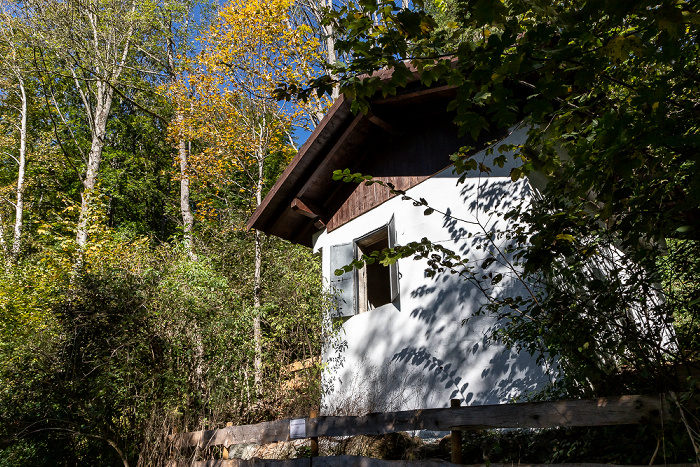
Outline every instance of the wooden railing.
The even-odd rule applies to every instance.
[[[535,402],[465,407],[455,406],[448,408],[413,410],[396,412],[374,413],[362,416],[326,416],[279,420],[252,425],[234,426],[213,430],[205,430],[177,435],[173,440],[176,448],[224,446],[246,443],[264,444],[295,439],[365,435],[378,435],[396,432],[418,430],[451,431],[456,435],[463,429],[577,427],[592,426],[627,425],[666,420],[670,420],[668,405],[663,397],[632,395],[593,399],[547,402]],[[389,461],[367,460],[351,461],[355,456],[337,456],[325,458],[314,458],[313,466],[361,465],[365,466],[394,465]],[[287,465],[294,466],[311,465],[308,458],[279,463],[259,460],[246,464],[239,460],[228,460],[206,461],[193,464],[199,466]],[[452,462],[461,463],[461,446],[454,442]],[[434,465],[424,462],[416,465]],[[412,465],[405,463],[396,465]]]

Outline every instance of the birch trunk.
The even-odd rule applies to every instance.
[[[188,153],[186,141],[181,138],[178,143],[178,151],[180,167],[180,208],[183,222],[184,240],[184,245],[190,259],[196,259],[193,248],[193,240],[192,233],[194,218],[190,206],[190,196],[188,168]],[[176,117],[179,123],[183,121],[182,113],[178,113]]]
[[[62,64],[60,73],[71,73],[77,94],[82,102],[91,136],[91,143],[82,180],[81,206],[76,231],[76,240],[78,251],[75,267],[82,265],[82,253],[87,243],[91,202],[98,179],[107,126],[115,87],[121,85],[120,76],[132,58],[131,50],[133,37],[146,29],[144,19],[147,15],[147,4],[139,4],[141,11],[136,15],[137,0],[116,0],[76,2],[64,2],[56,0],[27,0],[26,5],[26,22],[32,28],[35,40],[45,48],[47,57],[55,58]],[[56,70],[47,68],[43,62],[37,68],[38,73],[47,73],[51,79]],[[63,115],[54,98],[59,116]]]
[[[19,92],[20,104],[20,141],[18,158],[14,159],[18,165],[15,200],[14,205],[15,213],[11,244],[6,243],[4,227],[0,222],[0,243],[9,267],[11,263],[17,261],[21,248],[23,228],[24,202],[24,194],[27,158],[27,120],[28,98],[25,86],[26,51],[22,35],[15,29],[19,25],[17,5],[0,1],[0,37],[4,45],[3,49],[7,52],[1,67],[3,72],[14,77]]]
[[[11,265],[9,251],[5,239],[5,234],[4,223],[1,210],[0,211],[0,247],[2,251],[6,264],[6,271],[8,271]]]
[[[19,162],[15,207],[15,220],[13,234],[13,241],[10,254],[12,261],[16,262],[21,248],[21,240],[23,227],[24,187],[26,164],[27,130],[27,97],[23,79],[21,75],[17,74],[18,81],[21,97],[21,114]]]
[[[334,65],[337,60],[334,44],[333,29],[331,25],[326,25],[322,27],[324,33],[327,51],[327,61],[330,65]],[[339,85],[336,83],[333,88],[332,95],[332,100],[335,101],[339,96]],[[325,0],[325,5],[324,6],[328,8],[332,8],[333,6],[332,0]],[[331,76],[335,79],[338,78],[334,75]],[[323,2],[324,0],[320,0]]]
[[[262,344],[261,315],[260,311],[261,305],[262,254],[262,234],[259,230],[255,230],[255,256],[253,297],[254,301],[254,321],[253,325],[254,331],[254,379],[256,390],[260,394],[262,382]],[[262,188],[264,180],[264,154],[258,153],[258,178],[255,191],[256,208],[260,206],[262,202]]]
[[[191,211],[190,204],[190,190],[189,186],[190,182],[188,169],[189,167],[187,142],[184,138],[180,138],[178,142],[178,155],[180,167],[180,207],[183,224],[183,238],[186,251],[191,260],[197,260],[194,250],[192,233],[194,221],[194,217]],[[172,39],[168,39],[167,43],[168,65],[168,71],[172,82],[176,79],[175,66],[175,46]],[[179,129],[183,127],[184,116],[181,110],[177,110],[176,117]],[[169,25],[172,32],[172,22]]]
[[[113,89],[105,82],[98,82],[97,99],[97,104],[95,108],[93,119],[93,127],[91,148],[89,153],[85,179],[83,183],[84,187],[81,196],[81,206],[76,237],[76,241],[78,245],[79,249],[83,249],[87,242],[88,236],[89,209],[91,200],[96,183],[99,170],[106,131],[107,121],[111,108]]]
[[[261,282],[262,260],[262,235],[259,230],[255,230],[255,259],[254,282],[254,321],[253,325],[254,333],[254,380],[257,393],[261,393],[262,377],[262,342],[261,319],[260,309],[261,307]]]

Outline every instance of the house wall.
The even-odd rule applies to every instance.
[[[548,380],[546,373],[529,354],[515,352],[497,343],[489,343],[488,336],[497,324],[491,315],[473,316],[487,300],[476,286],[449,272],[440,273],[430,278],[425,275],[426,262],[405,258],[398,261],[399,297],[392,303],[352,317],[344,322],[336,342],[326,350],[324,357],[329,369],[324,379],[327,389],[323,402],[324,413],[352,413],[446,407],[452,398],[460,398],[463,404],[474,405],[503,403],[541,388]],[[330,232],[323,231],[316,237],[314,248],[322,251],[324,277],[329,285],[333,274],[330,257],[331,246],[350,242],[386,224],[394,216],[397,245],[406,244],[426,237],[481,264],[487,253],[475,249],[477,241],[468,235],[508,228],[508,222],[494,215],[493,210],[506,210],[518,203],[527,203],[533,190],[525,179],[512,183],[509,176],[510,166],[496,170],[487,177],[472,177],[459,185],[450,167],[407,191],[415,199],[425,198],[432,207],[451,214],[449,218],[438,214],[424,215],[424,207],[416,207],[409,201],[393,198]],[[496,294],[524,295],[523,288],[503,266],[490,269],[508,276],[500,284]],[[520,143],[525,136],[523,131],[514,133],[505,143]],[[488,163],[488,157],[482,152],[474,157]]]

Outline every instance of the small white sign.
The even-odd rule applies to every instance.
[[[290,422],[290,426],[289,431],[291,439],[295,439],[306,438],[305,419],[291,419]]]

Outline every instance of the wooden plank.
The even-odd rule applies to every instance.
[[[456,97],[457,89],[454,85],[442,85],[440,86],[425,88],[420,88],[392,96],[388,96],[384,98],[376,98],[372,100],[372,105],[403,102],[404,101],[412,101],[421,98],[430,98],[437,94],[454,94]]]
[[[659,397],[631,395],[594,399],[546,402],[537,402],[420,410],[369,414],[364,416],[322,417],[306,420],[306,437],[335,436],[352,436],[364,434],[377,435],[401,431],[424,430],[449,431],[462,428],[548,428],[560,426],[596,426],[637,424],[647,420],[660,420],[661,414],[668,420],[669,412]],[[202,446],[225,445],[253,442],[262,444],[289,440],[289,419],[271,422],[188,433],[178,437],[180,446]]]
[[[305,458],[278,460],[253,458],[249,460],[238,459],[198,461],[186,465],[194,467],[311,467],[311,458]]]
[[[451,462],[457,464],[462,464],[462,434],[461,430],[453,430],[451,433]],[[461,399],[451,399],[451,408],[460,408],[461,404]]]
[[[446,461],[438,460],[416,460],[412,461],[400,460],[383,460],[357,456],[342,455],[338,456],[279,460],[257,459],[243,460],[239,459],[199,461],[188,465],[195,467],[340,467],[344,466],[357,467],[453,467],[457,465]],[[563,463],[561,464],[517,464],[517,467],[650,467],[646,465],[630,465],[587,463]],[[463,467],[515,467],[511,464],[492,463],[487,466],[483,464],[475,464],[463,465]],[[694,463],[686,463],[684,464],[667,464],[663,467],[699,467]]]
[[[419,460],[415,461],[401,460],[385,460],[359,456],[341,455],[342,456],[322,457],[313,458],[312,467],[339,467],[343,466],[358,467],[452,467],[456,465],[446,461],[438,460]]]
[[[399,131],[392,125],[385,120],[375,114],[371,110],[367,110],[366,116],[369,120],[371,122],[386,132],[393,135],[400,135],[400,131]]]
[[[226,446],[223,448],[222,455],[222,459],[229,459],[229,453],[228,446]],[[226,422],[226,427],[232,427],[234,423],[230,422]]]
[[[328,232],[330,232],[350,221],[367,211],[383,203],[396,196],[390,192],[389,188],[375,184],[368,186],[362,183],[357,185],[354,191],[344,202],[333,216],[327,223]],[[414,186],[428,178],[430,176],[376,176],[375,179],[387,183],[391,183],[399,190],[406,190]]]
[[[362,434],[382,434],[400,431],[423,430],[449,431],[454,428],[547,428],[561,426],[595,426],[637,424],[648,418],[653,419],[660,419],[662,403],[659,398],[651,396],[620,396],[607,398],[567,401],[471,406],[456,408],[418,410],[389,413],[379,413],[356,417],[319,417],[307,426],[308,436],[352,436]],[[668,410],[663,410],[664,414],[668,420]]]
[[[253,425],[234,426],[216,430],[206,430],[188,433],[178,436],[177,444],[181,447],[188,446],[195,446],[206,447],[220,445],[228,446],[234,444],[253,443],[264,444],[281,441],[285,441],[289,440],[289,423],[290,419],[284,419],[271,422],[265,422]]]
[[[305,458],[282,460],[276,460],[258,459],[244,460],[238,459],[201,461],[192,463],[192,467],[312,467],[339,467],[343,466],[358,467],[452,467],[457,465],[446,461],[438,460],[419,460],[415,461],[395,460],[383,460],[359,456],[339,455],[340,456]]]
[[[550,464],[525,464],[521,463],[516,465],[519,467],[649,467],[649,465],[630,465],[614,464],[592,463],[572,463]],[[683,463],[679,464],[657,464],[666,467],[699,467],[694,463]],[[489,467],[514,467],[514,465],[510,463],[507,464],[491,463]],[[486,467],[485,464],[471,464],[469,465],[463,465],[463,467]]]
[[[317,457],[319,456],[319,452],[318,437],[311,437],[310,440],[310,453],[311,457]],[[312,410],[311,409],[309,418],[314,419],[318,417],[318,410]]]

